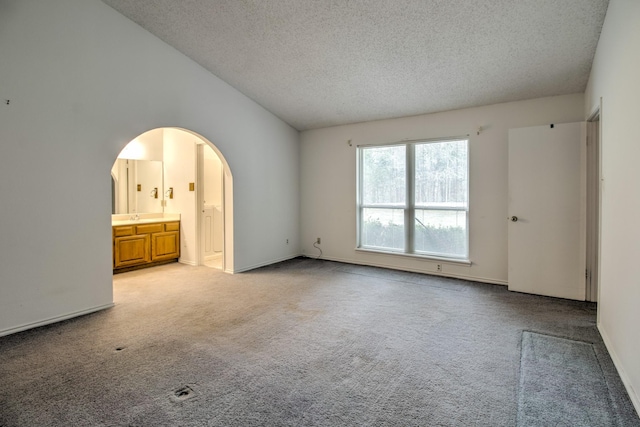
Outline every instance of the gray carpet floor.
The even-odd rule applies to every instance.
[[[533,342],[529,333],[561,338],[561,343],[580,341],[589,347],[590,361],[578,364],[581,375],[598,379],[588,397],[607,411],[606,424],[639,427],[640,423],[596,328],[596,305],[592,304],[508,292],[504,287],[404,272],[300,258],[241,274],[230,276],[213,269],[172,264],[114,276],[115,308],[63,322],[0,338],[0,426],[508,426],[514,426],[526,418],[526,425],[547,425],[549,413],[522,412],[551,392],[556,398],[576,402],[570,391],[557,392],[542,379],[552,368],[561,376],[567,364],[546,365],[538,356],[564,350],[554,341]],[[584,401],[570,408],[578,415],[568,417],[570,425],[595,425],[580,415]],[[530,389],[540,394],[528,400],[523,397]]]
[[[525,331],[523,333],[520,378],[518,421],[518,427],[543,425],[548,426],[569,426],[578,425],[617,426],[615,403],[610,400],[607,383],[594,350],[594,344]]]

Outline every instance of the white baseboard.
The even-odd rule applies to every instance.
[[[178,261],[179,263],[192,266],[197,266],[197,263],[195,261],[187,260],[183,260],[181,257]]]
[[[300,254],[294,254],[292,255],[288,255],[284,257],[280,258],[249,266],[236,269],[232,270],[234,271],[229,270],[225,270],[225,272],[233,274],[238,273],[244,272],[276,263],[286,261],[300,256]]]
[[[70,319],[76,317],[81,316],[106,309],[113,307],[115,305],[111,303],[75,312],[69,313],[64,315],[58,316],[43,320],[14,327],[2,330],[0,330],[0,337],[20,332],[42,326]]]
[[[640,398],[634,389],[628,376],[625,371],[608,335],[599,321],[597,326],[601,336],[622,381],[624,385],[637,414],[640,414]]]
[[[452,278],[472,281],[491,284],[507,286],[509,282],[500,280],[475,276],[436,272],[429,270],[410,268],[375,262],[365,262],[335,257],[322,256],[320,259],[345,263],[385,268],[404,271],[426,274],[442,277]],[[309,254],[303,253],[301,254],[289,255],[285,257],[253,265],[247,267],[243,267],[233,270],[228,269],[223,272],[233,274],[244,272],[269,265],[295,258],[299,256],[304,256],[310,258],[317,258],[317,254]]]
[[[430,270],[403,267],[377,262],[361,261],[328,256],[323,256],[319,259],[341,262],[351,264],[370,266],[390,269],[411,272],[426,274],[435,276],[459,279],[484,283],[507,286],[507,281],[493,279],[474,276],[437,272]],[[317,258],[317,254],[304,254],[302,255],[311,258]]]
[[[222,257],[222,253],[220,252],[213,255],[208,255],[204,257],[204,260],[207,261],[215,260],[223,258]]]

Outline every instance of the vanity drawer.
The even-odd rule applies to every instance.
[[[165,228],[164,232],[165,231],[179,231],[180,227],[180,223],[178,222],[170,222],[164,224]]]
[[[134,235],[134,226],[119,226],[117,227],[113,227],[113,229],[114,237],[118,237]]]
[[[137,234],[147,234],[161,232],[163,231],[163,224],[161,223],[155,223],[153,224],[148,224],[140,225],[136,226],[137,232]]]

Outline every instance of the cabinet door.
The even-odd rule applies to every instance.
[[[114,268],[117,268],[150,262],[150,253],[149,249],[150,245],[149,235],[132,235],[134,236],[118,237],[114,238]]]
[[[152,261],[171,259],[177,258],[179,257],[180,239],[180,235],[178,231],[169,231],[171,232],[153,233],[151,236],[152,241],[151,242]]]

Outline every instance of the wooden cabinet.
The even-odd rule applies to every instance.
[[[165,222],[116,226],[112,227],[113,235],[113,266],[114,272],[118,272],[141,268],[177,260],[180,254],[180,221],[171,222]]]
[[[135,265],[147,263],[151,261],[150,252],[150,235],[131,235],[133,236],[120,237],[116,237],[114,241],[114,269]]]
[[[156,233],[152,234],[151,249],[151,259],[155,261],[175,258],[178,256],[179,246],[179,232],[175,231],[169,231],[167,232]]]

